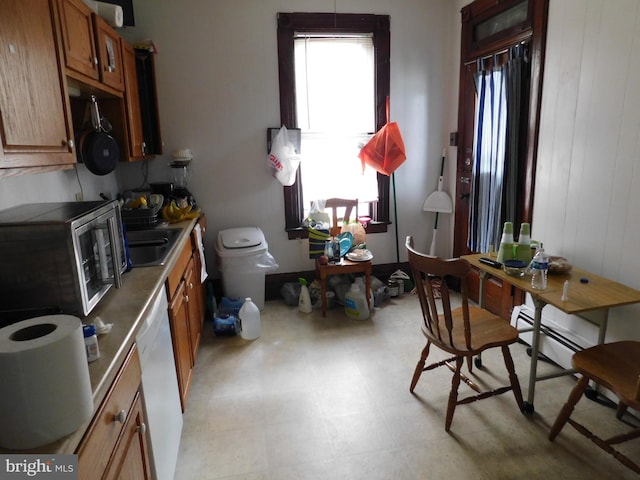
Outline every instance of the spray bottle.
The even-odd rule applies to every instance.
[[[301,286],[301,291],[300,291],[298,307],[299,311],[306,313],[312,313],[312,308],[309,291],[307,285],[307,281],[303,278],[299,278],[298,280]]]

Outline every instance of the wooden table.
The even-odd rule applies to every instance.
[[[568,314],[578,314],[601,309],[605,314],[599,330],[598,343],[604,343],[607,328],[609,308],[640,302],[640,291],[606,278],[575,267],[567,274],[548,275],[547,289],[541,290],[533,289],[531,285],[531,276],[515,277],[506,274],[503,270],[484,264],[479,261],[481,257],[497,259],[487,254],[473,254],[463,256],[470,264],[480,271],[480,289],[479,293],[480,307],[484,302],[484,289],[488,275],[497,278],[530,294],[535,308],[534,322],[532,329],[531,361],[530,366],[528,390],[528,396],[525,406],[526,411],[530,413],[534,411],[535,382],[568,374],[574,371],[566,370],[559,373],[537,376],[537,364],[539,349],[539,342],[541,331],[542,309],[549,304]],[[561,300],[565,281],[569,282],[567,300]],[[586,279],[587,283],[583,283],[582,279]]]

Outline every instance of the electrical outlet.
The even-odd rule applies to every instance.
[[[75,199],[78,203],[79,202],[83,201],[83,196],[82,192],[77,192],[75,195]]]

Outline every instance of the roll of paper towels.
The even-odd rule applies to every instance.
[[[93,398],[80,318],[68,315],[48,315],[18,322],[0,329],[0,383],[2,390],[0,397],[0,446],[8,449],[19,450],[35,448],[57,440],[73,432],[90,419],[93,412]]]
[[[96,9],[96,13],[106,21],[110,25],[115,28],[123,27],[123,11],[121,6],[103,2],[95,1]]]

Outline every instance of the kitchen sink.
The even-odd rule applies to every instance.
[[[164,264],[171,250],[181,233],[182,229],[157,228],[146,230],[135,230],[127,231],[127,236],[130,255],[133,267],[159,266]]]

